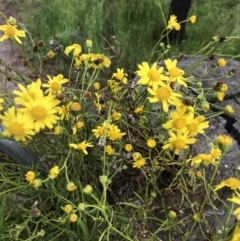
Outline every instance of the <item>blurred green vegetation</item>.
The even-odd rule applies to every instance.
[[[135,69],[138,63],[148,60],[154,46],[160,37],[165,25],[161,12],[155,0],[127,1],[129,0],[91,0],[86,1],[72,0],[53,0],[49,1],[43,0],[30,0],[26,1],[20,0],[4,0],[9,4],[14,6],[22,12],[22,20],[33,37],[35,42],[43,38],[46,42],[54,38],[54,35],[58,36],[63,46],[79,43],[83,46],[87,38],[93,39],[94,45],[94,52],[110,54],[107,49],[108,45],[104,39],[108,40],[110,44],[116,47],[123,55],[124,63],[116,62],[115,66]],[[178,45],[173,47],[166,57],[176,55],[182,52],[185,54],[194,54],[210,42],[214,34],[217,33],[221,36],[236,35],[240,34],[240,4],[239,0],[194,0],[189,15],[190,16],[194,14],[198,17],[196,24],[186,23],[186,39]],[[215,54],[229,58],[240,53],[240,45],[235,41],[222,45]],[[170,0],[163,0],[161,1],[165,18],[168,18]],[[115,35],[115,40],[120,43],[121,47],[111,39]],[[155,55],[154,61],[159,56]]]

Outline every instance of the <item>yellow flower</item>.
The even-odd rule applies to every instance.
[[[60,173],[59,166],[55,166],[50,169],[48,177],[51,179],[55,179],[59,174]]]
[[[232,106],[228,105],[226,107],[225,105],[224,112],[227,114],[234,114],[235,110]]]
[[[82,128],[83,126],[84,128],[84,122],[82,121],[78,121],[73,127],[72,129],[74,136],[77,132],[77,130]]]
[[[131,152],[133,149],[132,145],[131,144],[127,144],[125,145],[125,149],[127,152]]]
[[[124,69],[121,69],[117,68],[117,73],[113,73],[112,79],[113,78],[115,77],[116,79],[124,84],[127,84],[127,80],[126,76],[128,76],[128,75],[124,73]]]
[[[233,232],[233,237],[229,240],[227,241],[239,241],[240,239],[240,229],[238,225],[236,225]]]
[[[85,186],[85,188],[83,188],[83,193],[87,194],[91,194],[93,190],[93,187],[92,186],[88,184],[88,185]]]
[[[42,94],[42,92],[41,87],[42,83],[40,79],[37,79],[36,82],[33,82],[25,87],[21,84],[18,84],[18,89],[19,87],[20,91],[19,90],[15,90],[14,89],[13,94],[17,96],[17,97],[14,98],[15,103],[19,103],[23,101],[28,101],[29,97],[31,97],[34,101],[35,99],[35,95],[37,95],[37,93]]]
[[[192,15],[189,19],[192,24],[194,24],[195,23],[197,19],[196,15]]]
[[[48,75],[47,75],[49,82],[48,80],[47,84],[42,84],[42,87],[49,88],[44,92],[47,93],[49,92],[54,94],[58,93],[62,93],[61,92],[62,85],[68,82],[69,82],[69,80],[65,78],[64,78],[62,74],[58,74],[60,75],[55,76],[52,78]]]
[[[112,113],[112,119],[115,121],[119,120],[121,117],[122,116],[120,112],[116,112],[116,111]]]
[[[93,86],[95,90],[99,90],[100,88],[100,83],[99,82],[95,82],[94,81]]]
[[[2,104],[4,103],[4,99],[0,98],[0,110],[3,110],[3,105]]]
[[[134,111],[135,114],[139,114],[143,111],[144,105],[142,105],[137,107],[136,107]]]
[[[75,214],[71,214],[69,217],[69,221],[72,222],[76,222],[78,218],[79,217]]]
[[[90,143],[86,142],[86,140],[78,144],[76,144],[70,143],[69,146],[73,148],[78,150],[82,150],[84,154],[86,154],[87,156],[88,153],[86,149],[88,148],[86,147],[93,147],[92,143]]]
[[[107,136],[105,137],[109,136],[108,132],[108,128],[110,125],[108,122],[104,121],[102,125],[103,126],[98,126],[97,128],[92,130],[93,134],[94,133],[93,135],[97,138]]]
[[[195,165],[196,166],[200,165],[202,163],[206,166],[211,163],[211,164],[215,166],[216,165],[215,161],[212,157],[211,154],[206,154],[202,153],[200,154],[199,154],[195,157],[188,160],[187,161],[187,162],[191,161],[191,166]]]
[[[110,146],[112,145],[107,145],[105,148],[105,152],[109,155],[113,155],[114,153],[114,149]]]
[[[229,89],[228,88],[227,84],[222,84],[219,88],[219,89],[221,92],[225,92]]]
[[[109,127],[108,136],[109,139],[113,141],[119,139],[123,138],[121,137],[127,134],[124,132],[125,133],[121,133],[121,131],[117,126],[113,125]]]
[[[56,126],[54,129],[54,135],[59,135],[63,133],[63,129],[65,129],[61,126]]]
[[[134,161],[136,161],[142,158],[142,157],[141,153],[137,152],[134,152],[132,155]]]
[[[153,139],[148,139],[147,142],[147,146],[150,148],[154,148],[156,145],[156,141]]]
[[[14,26],[8,23],[5,25],[1,25],[0,27],[0,31],[3,31],[4,33],[4,35],[0,38],[0,42],[1,42],[9,38],[12,39],[14,38],[20,45],[22,42],[19,38],[20,37],[25,37],[26,35],[24,30],[19,30],[18,31],[17,26]]]
[[[73,183],[75,182],[68,182],[66,186],[66,189],[71,192],[77,189],[77,186]]]
[[[212,146],[210,152],[211,155],[214,160],[216,159],[220,159],[221,155],[222,157],[222,152],[219,148],[219,147],[212,144]]]
[[[57,54],[55,53],[51,50],[47,53],[47,57],[50,59],[51,59]]]
[[[218,63],[219,68],[220,67],[224,67],[226,64],[226,63],[225,59],[221,58],[220,58],[217,63]]]
[[[140,158],[142,159],[139,159],[133,162],[133,168],[139,168],[145,165],[146,164],[146,160],[144,158]]]
[[[81,107],[80,103],[77,102],[73,102],[70,107],[71,110],[77,112],[81,110]]]
[[[25,176],[27,181],[31,184],[33,180],[34,180],[36,176],[35,172],[31,171],[28,171]]]
[[[35,135],[35,132],[33,131],[34,127],[34,124],[32,120],[25,114],[18,112],[16,114],[15,107],[11,107],[6,111],[5,110],[4,115],[0,115],[0,120],[2,120],[2,125],[6,128],[2,133],[3,136],[11,137],[12,135],[16,141],[26,141],[26,138],[32,138],[31,136]]]
[[[19,100],[14,103],[22,105],[26,108],[23,108],[19,109],[19,112],[24,113],[28,119],[30,119],[34,124],[34,130],[36,133],[40,131],[40,129],[45,129],[43,128],[47,127],[51,130],[53,128],[53,124],[56,124],[59,117],[54,114],[58,111],[55,107],[60,103],[60,101],[56,99],[54,95],[49,94],[48,96],[43,96],[43,92],[37,92],[35,95],[35,99],[33,99],[29,96],[26,96],[27,100],[28,101]]]
[[[88,39],[87,38],[86,43],[87,48],[92,48],[93,43],[92,40]]]
[[[147,62],[143,62],[142,65],[138,65],[138,68],[141,70],[136,71],[137,74],[140,78],[136,84],[147,85],[153,88],[154,91],[156,91],[161,84],[162,82],[162,80],[168,80],[170,79],[162,74],[163,70],[163,67],[157,68],[157,63],[155,62],[150,68]]]
[[[232,142],[232,138],[228,136],[224,135],[219,135],[217,138],[219,148],[223,151],[221,152],[226,152],[231,144]]]
[[[180,85],[184,85],[182,86],[187,87],[185,80],[188,80],[182,76],[186,73],[185,72],[177,67],[177,61],[175,58],[173,61],[170,59],[168,59],[164,61],[164,62],[168,70],[169,71],[165,74],[170,76],[170,81],[178,81],[176,82]]]
[[[204,134],[204,129],[208,128],[209,126],[209,121],[204,121],[205,119],[205,117],[200,115],[201,116],[198,116],[193,119],[188,123],[187,124],[186,126],[191,136],[196,136],[198,134]]]
[[[161,87],[154,91],[153,89],[149,88],[147,89],[150,94],[154,96],[152,97],[148,97],[150,103],[154,103],[159,101],[162,103],[163,109],[164,112],[168,112],[169,108],[169,104],[176,106],[181,104],[183,102],[178,98],[183,96],[182,95],[174,92],[169,85],[163,84],[162,82]]]
[[[102,54],[90,54],[91,58],[91,64],[90,66],[95,69],[102,69],[103,67],[108,68],[111,64],[111,60],[109,58]]]
[[[70,204],[66,204],[64,207],[64,211],[68,214],[72,212],[73,208],[74,207]]]
[[[179,31],[181,28],[181,26],[178,22],[174,27],[176,31]]]
[[[217,93],[217,98],[219,101],[223,101],[225,96],[225,93],[220,91],[218,92]]]
[[[168,22],[167,29],[171,29],[174,28],[177,23],[177,17],[175,15],[171,15],[169,21]]]
[[[171,112],[170,114],[170,118],[171,118],[167,123],[163,124],[162,125],[164,129],[170,129],[177,132],[183,132],[187,130],[187,124],[188,124],[193,120],[194,114],[193,112],[188,113],[190,114],[185,115],[180,112],[180,115],[179,112]]]
[[[229,178],[223,181],[219,184],[215,186],[214,191],[216,191],[224,187],[228,187],[233,190],[236,189],[240,189],[240,181],[236,178],[231,178],[233,177]]]
[[[64,52],[67,56],[72,50],[73,52],[73,56],[78,57],[82,50],[82,47],[78,44],[73,44],[73,45],[66,47]]]
[[[112,93],[119,93],[117,92],[121,91],[122,87],[120,84],[122,83],[120,82],[118,82],[114,80],[108,80],[108,85],[110,88]]]
[[[56,108],[61,120],[66,119],[64,120],[69,120],[70,116],[70,108],[72,104],[72,101],[70,101],[70,102],[66,104],[61,106],[57,106]]]
[[[187,149],[189,148],[189,144],[191,144],[195,143],[197,139],[195,138],[191,138],[188,131],[187,131],[183,133],[177,133],[177,135],[172,131],[170,129],[169,133],[170,137],[168,141],[166,141],[164,146],[162,147],[164,150],[167,149],[174,149],[174,153],[178,155],[180,151],[180,150]]]

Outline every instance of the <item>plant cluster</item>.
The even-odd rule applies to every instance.
[[[23,65],[35,70],[38,76],[33,80],[16,72],[17,77],[12,76],[11,80],[18,86],[12,93],[2,93],[0,121],[4,129],[0,138],[14,140],[22,147],[29,145],[40,158],[38,164],[25,166],[14,163],[6,157],[0,165],[1,197],[1,240],[147,240],[175,240],[179,237],[183,240],[188,240],[197,226],[208,225],[205,215],[205,205],[210,205],[215,210],[213,199],[219,199],[216,191],[224,186],[231,187],[236,195],[229,200],[239,204],[239,181],[236,177],[228,179],[213,187],[218,168],[232,141],[231,137],[222,134],[215,139],[209,139],[211,146],[205,153],[191,154],[191,146],[197,143],[198,135],[205,135],[211,117],[225,113],[234,114],[234,108],[227,106],[217,113],[208,113],[211,104],[207,101],[210,96],[221,102],[229,88],[226,83],[218,81],[210,88],[204,88],[199,80],[177,66],[179,59],[164,58],[165,54],[170,51],[170,47],[161,42],[173,29],[180,30],[181,24],[173,14],[168,21],[160,39],[154,48],[151,57],[157,52],[158,56],[156,61],[142,62],[135,71],[127,71],[119,66],[113,74],[109,69],[114,56],[119,56],[116,50],[111,48],[114,55],[94,53],[94,43],[87,38],[85,46],[77,43],[64,47],[54,42],[54,49],[48,49],[43,40],[35,43],[24,25],[21,31],[14,17],[5,18],[7,22],[0,26],[1,36],[0,41],[10,41],[22,50],[21,45],[27,35],[31,39],[36,57],[36,63],[24,56]],[[69,58],[68,77],[59,72],[52,75],[43,73],[53,58],[57,58],[61,53]],[[205,193],[198,201],[190,198],[200,186]],[[179,193],[180,200],[169,202],[166,197],[171,192]],[[239,236],[240,230],[236,222],[231,240],[235,241]],[[213,68],[224,68],[226,61],[221,57]],[[222,227],[222,234],[216,234],[215,238],[224,237],[228,234],[228,227]],[[211,167],[214,171],[210,179],[206,174],[206,170]],[[197,21],[194,15],[185,21],[193,24]],[[239,208],[233,213],[239,219]],[[185,205],[184,216],[179,212]],[[8,77],[7,73],[1,70],[1,74]],[[214,38],[213,44],[221,40]],[[201,235],[205,238],[207,234],[203,231]]]

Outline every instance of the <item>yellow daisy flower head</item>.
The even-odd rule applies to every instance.
[[[49,93],[48,92],[53,94],[60,93],[61,93],[61,91],[62,85],[68,82],[69,82],[69,80],[65,78],[64,77],[62,74],[58,74],[60,75],[54,76],[52,79],[48,74],[47,77],[49,81],[45,84],[42,84],[42,87],[47,88],[48,88],[45,92],[45,93]]]
[[[143,105],[136,107],[134,111],[135,114],[139,114],[143,111],[144,107],[144,105]]]
[[[88,39],[87,38],[86,43],[87,48],[92,48],[93,43],[92,40]]]
[[[210,151],[210,154],[214,160],[217,159],[217,160],[221,158],[222,154],[222,152],[217,145],[213,145],[213,143]]]
[[[201,116],[198,116],[193,119],[188,123],[186,125],[187,129],[189,132],[191,136],[196,136],[198,134],[204,134],[204,129],[207,129],[209,126],[209,121],[205,121],[205,117],[200,115]]]
[[[219,135],[217,138],[218,145],[219,147],[222,151],[223,152],[225,153],[228,149],[232,142],[232,138],[230,136],[224,135]]]
[[[28,171],[25,176],[26,180],[31,184],[31,182],[35,179],[36,175],[35,172],[31,171]]]
[[[137,74],[140,78],[137,83],[139,85],[147,85],[153,88],[153,90],[156,90],[161,84],[163,80],[168,80],[170,79],[162,74],[163,70],[163,67],[158,68],[156,62],[150,67],[148,63],[147,62],[143,62],[140,66],[139,64],[138,67],[140,70],[136,71]]]
[[[107,136],[105,137],[109,136],[108,129],[108,128],[110,125],[108,122],[104,121],[102,125],[97,127],[97,128],[92,130],[94,136],[97,138]]]
[[[66,189],[71,192],[76,190],[77,188],[77,186],[73,183],[75,182],[68,182],[66,186]]]
[[[42,92],[39,92],[35,94],[35,99],[30,98],[32,97],[27,97],[27,101],[24,101],[20,100],[14,102],[25,107],[18,110],[25,114],[26,118],[30,119],[34,124],[34,130],[36,133],[40,131],[40,129],[43,129],[47,127],[52,130],[54,124],[56,124],[59,118],[56,114],[57,110],[55,107],[61,102],[55,98],[56,97],[50,94],[44,97]]]
[[[178,22],[174,27],[175,30],[178,31],[181,29],[181,26]]]
[[[127,152],[131,152],[133,149],[133,148],[131,144],[126,144],[124,148]]]
[[[138,161],[137,160],[142,158],[142,157],[141,153],[137,152],[134,152],[132,155],[134,161]]]
[[[71,111],[75,112],[79,112],[82,108],[79,102],[73,102],[70,107]]]
[[[112,93],[117,93],[122,90],[121,82],[120,82],[113,80],[109,79],[111,80],[108,80],[108,85],[110,88]]]
[[[111,145],[107,145],[105,148],[105,152],[109,155],[113,155],[115,151],[114,150]]]
[[[0,38],[0,42],[1,42],[9,38],[11,39],[15,39],[19,44],[22,44],[22,41],[18,38],[21,37],[25,37],[26,35],[24,30],[19,30],[18,31],[17,26],[14,26],[9,23],[8,23],[4,25],[0,25],[0,31],[3,31],[4,33],[5,34],[1,37]]]
[[[162,82],[161,87],[158,87],[158,89],[154,91],[153,89],[149,88],[147,89],[150,94],[154,96],[152,97],[148,97],[150,103],[161,102],[162,104],[163,110],[164,112],[168,112],[169,108],[169,105],[173,105],[176,106],[181,105],[182,101],[178,98],[182,97],[182,95],[173,91],[170,86],[163,83]]]
[[[225,92],[222,92],[220,91],[216,93],[216,98],[217,96],[218,101],[223,101],[225,96]]]
[[[17,97],[14,98],[15,103],[18,103],[24,101],[28,101],[29,97],[30,97],[34,100],[37,93],[41,94],[43,93],[41,89],[41,87],[42,83],[40,79],[37,79],[36,82],[33,82],[25,87],[21,84],[18,84],[18,89],[19,87],[20,91],[18,90],[13,90],[13,94],[17,96]]]
[[[84,127],[84,122],[83,121],[79,121],[73,126],[72,131],[73,129],[73,134],[75,135],[79,129],[82,129],[80,128]]]
[[[192,24],[196,23],[197,18],[196,15],[192,15],[189,19]]]
[[[101,86],[99,82],[95,82],[94,81],[93,86],[95,90],[99,90]]]
[[[64,52],[67,56],[72,50],[73,52],[73,56],[77,57],[81,53],[82,49],[81,45],[74,43],[73,45],[66,47]]]
[[[69,120],[70,116],[70,109],[73,102],[71,100],[70,102],[64,105],[58,106],[54,109],[57,109],[58,114],[60,115],[60,119],[63,120],[63,119],[65,120]]]
[[[224,112],[224,113],[229,114],[234,114],[235,110],[231,105],[227,105],[226,107],[225,105]]]
[[[91,58],[91,67],[95,69],[102,69],[103,67],[108,68],[111,64],[111,60],[103,54],[90,54]]]
[[[116,80],[123,83],[123,84],[127,84],[127,78],[125,77],[129,76],[125,73],[124,74],[124,69],[121,69],[117,68],[117,72],[115,74],[114,72],[112,78],[116,78]]]
[[[146,164],[146,160],[144,158],[140,158],[142,159],[139,159],[133,162],[133,168],[139,168],[145,165]]]
[[[147,146],[150,148],[154,148],[156,145],[157,144],[155,140],[151,138],[147,140]]]
[[[183,132],[187,130],[187,124],[191,123],[194,117],[194,112],[189,113],[191,114],[186,115],[182,114],[182,112],[177,111],[175,112],[171,112],[170,114],[170,118],[171,118],[167,123],[163,124],[162,125],[164,129],[170,129],[177,132]]]
[[[87,155],[88,154],[87,149],[87,147],[91,147],[95,146],[91,144],[93,143],[88,143],[86,140],[78,144],[70,143],[69,146],[75,149],[83,151],[83,153]]]
[[[177,17],[175,15],[171,15],[169,20],[168,21],[167,29],[171,29],[175,27],[177,23]]]
[[[224,187],[229,187],[229,188],[234,190],[235,189],[240,189],[240,181],[236,178],[231,178],[233,177],[229,178],[223,181],[219,184],[215,186],[214,191],[216,191]]]
[[[66,213],[68,214],[72,212],[73,208],[74,207],[70,204],[66,204],[64,207],[65,214]]]
[[[217,63],[219,67],[225,67],[226,66],[226,62],[225,59],[221,58],[220,58]]]
[[[34,124],[31,118],[29,118],[26,114],[18,112],[16,112],[15,107],[10,107],[8,110],[3,113],[3,115],[0,115],[0,120],[2,120],[2,125],[6,128],[2,133],[3,136],[12,137],[17,141],[26,141],[26,139],[31,139],[34,134],[35,136],[34,128]]]
[[[55,53],[51,50],[47,53],[47,57],[50,59],[51,59],[57,54]]]
[[[125,135],[127,134],[125,132],[121,132],[121,130],[117,127],[119,126],[113,125],[111,126],[109,126],[108,137],[110,140],[114,141],[118,139],[120,139]]]
[[[73,213],[75,214],[70,214],[69,218],[69,222],[75,222],[79,219],[78,218],[77,214]]]
[[[60,173],[59,166],[55,166],[50,169],[48,177],[51,179],[55,179],[59,174]]]
[[[122,113],[116,111],[112,113],[112,116],[111,116],[114,121],[116,121],[120,119],[122,115],[120,114]]]
[[[205,166],[209,166],[207,165],[211,164],[215,166],[216,165],[215,161],[212,157],[211,154],[208,154],[202,153],[200,154],[199,154],[195,157],[188,160],[187,161],[187,162],[191,161],[191,166],[197,166],[201,164],[203,164]]]
[[[184,73],[185,74],[184,70],[181,69],[177,67],[177,61],[175,58],[173,61],[170,59],[168,59],[164,61],[164,62],[167,68],[168,72],[165,74],[168,75],[170,77],[170,81],[175,81],[180,85],[184,85],[182,86],[187,87],[187,85],[185,81],[188,79],[183,77]]]
[[[2,104],[4,103],[4,99],[0,98],[0,110],[3,110],[3,105]]]
[[[179,154],[181,150],[188,149],[189,147],[189,145],[193,144],[198,140],[195,138],[190,137],[189,132],[187,131],[182,133],[178,133],[176,134],[172,131],[170,130],[169,132],[170,138],[166,141],[164,146],[162,147],[164,150],[167,149],[174,149],[174,153],[178,155]]]

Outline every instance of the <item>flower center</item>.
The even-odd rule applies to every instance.
[[[156,70],[149,70],[147,74],[147,76],[151,79],[149,80],[155,81],[159,81],[160,77],[160,75],[158,71]]]
[[[6,32],[6,33],[9,37],[13,37],[16,33],[16,29],[12,26],[11,25],[7,25]]]
[[[156,96],[159,100],[163,101],[168,100],[171,94],[171,90],[169,88],[163,87],[159,87],[161,88],[158,88],[156,92]]]
[[[192,123],[187,125],[187,129],[192,133],[197,132],[198,128],[198,124],[196,122],[192,122]]]
[[[61,86],[58,82],[55,82],[51,83],[51,89],[57,92],[58,91],[60,90]]]
[[[221,155],[221,153],[219,149],[214,149],[216,150],[212,151],[211,156],[214,158],[218,159]]]
[[[174,147],[177,149],[183,149],[185,145],[185,141],[182,139],[177,139],[174,143]]]
[[[170,76],[175,77],[180,77],[182,75],[182,71],[178,68],[176,67],[171,68],[169,71],[168,70]]]
[[[23,135],[25,131],[24,130],[23,125],[17,122],[13,122],[13,124],[12,122],[8,129],[10,133],[11,132],[14,136],[19,136]]]
[[[122,81],[124,77],[125,76],[121,73],[117,73],[115,76],[117,80]]]
[[[38,105],[34,107],[33,108],[31,111],[32,117],[36,120],[40,120],[44,119],[47,115],[47,110],[42,106]]]
[[[186,126],[186,119],[182,117],[180,117],[176,119],[173,121],[173,126],[177,129],[181,129]]]
[[[78,149],[82,150],[86,150],[87,146],[85,143],[81,143],[79,144],[78,145]]]

